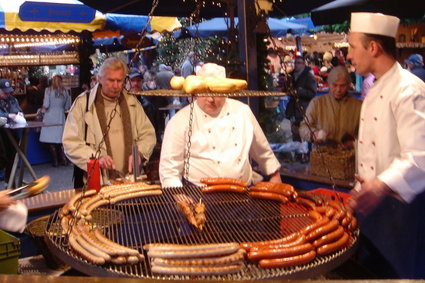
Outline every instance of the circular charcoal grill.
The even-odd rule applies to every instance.
[[[61,228],[58,212],[52,214],[46,226],[46,241],[50,251],[61,259],[65,263],[77,270],[88,275],[97,276],[132,277],[151,279],[183,279],[256,280],[281,278],[294,279],[311,278],[328,272],[340,265],[352,255],[357,245],[358,231],[352,233],[348,246],[344,249],[326,256],[318,256],[308,264],[283,268],[264,269],[253,263],[245,261],[244,266],[240,272],[234,274],[215,276],[174,276],[152,274],[150,267],[150,260],[142,247],[148,243],[205,244],[205,243],[244,242],[260,241],[274,239],[285,236],[297,231],[314,222],[308,215],[308,209],[301,205],[291,202],[284,204],[266,200],[254,199],[247,194],[226,193],[202,194],[199,187],[186,186],[182,188],[165,188],[162,195],[134,199],[96,209],[93,213],[92,225],[102,228],[105,235],[112,240],[116,242],[143,252],[145,258],[143,262],[133,265],[116,265],[111,263],[100,266],[88,262],[66,245],[66,240]],[[206,214],[207,222],[202,232],[188,224],[184,216],[177,210],[174,198],[175,194],[186,194],[196,201],[202,200],[206,206]]]

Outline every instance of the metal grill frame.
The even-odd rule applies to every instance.
[[[225,242],[244,242],[268,240],[286,236],[313,222],[308,216],[308,210],[304,207],[295,203],[282,204],[268,200],[252,199],[248,194],[220,193],[207,195],[202,194],[199,187],[187,186],[183,188],[165,188],[162,195],[135,199],[122,202],[115,205],[108,205],[94,211],[94,226],[104,229],[104,234],[114,241],[139,250],[145,255],[145,260],[135,265],[121,265],[107,264],[100,266],[88,262],[70,248],[64,245],[65,239],[61,231],[58,211],[52,214],[46,226],[46,242],[49,250],[60,258],[63,262],[88,275],[97,276],[130,277],[153,279],[167,279],[182,280],[197,279],[204,280],[208,279],[219,280],[257,280],[282,278],[287,279],[304,279],[311,278],[330,271],[346,261],[354,252],[357,246],[359,230],[355,231],[350,238],[350,243],[347,248],[327,256],[318,256],[310,263],[303,265],[285,268],[263,269],[256,264],[245,261],[244,266],[240,272],[233,274],[217,276],[187,276],[155,275],[150,272],[150,259],[142,248],[144,244],[156,242],[165,243],[190,244],[199,244]],[[206,213],[207,219],[205,230],[201,232],[190,226],[189,234],[184,234],[189,227],[184,217],[177,211],[174,198],[175,194],[187,194],[195,201],[202,199],[207,208]],[[149,221],[152,211],[161,216],[154,224]],[[257,224],[264,228],[264,233],[253,233]],[[229,218],[226,214],[236,207],[237,214]],[[249,208],[246,219],[241,213],[241,209]],[[142,235],[142,229],[134,229],[140,225],[149,235]],[[246,226],[246,231],[237,231],[234,227],[242,227]],[[287,227],[281,227],[282,223],[293,223]],[[279,223],[278,227],[271,227],[277,220]],[[158,235],[167,236],[167,240],[161,239]],[[146,216],[147,221],[136,221]],[[215,215],[218,210],[220,214]]]

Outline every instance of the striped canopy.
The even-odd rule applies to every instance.
[[[51,32],[60,31],[66,33],[72,31],[76,32],[89,31],[93,31],[101,29],[105,26],[106,20],[105,16],[100,12],[89,7],[76,0],[33,0],[29,1],[21,0],[0,0],[0,27],[9,31],[16,29],[24,32],[31,29],[38,32],[44,30]]]

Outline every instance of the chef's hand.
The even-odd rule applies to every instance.
[[[357,181],[360,183],[360,190],[352,190],[351,195],[352,197],[349,202],[349,206],[354,210],[364,215],[366,215],[373,211],[387,194],[390,194],[391,190],[385,183],[378,179],[372,180],[367,180],[360,177],[356,176]]]
[[[116,169],[115,164],[111,156],[105,155],[107,156],[100,157],[99,160],[99,164],[100,168],[105,169],[111,170],[115,170]]]
[[[271,175],[270,176],[269,182],[276,183],[282,183],[281,177],[280,174],[280,170],[279,168],[276,172]]]
[[[128,169],[129,173],[132,173],[133,171],[133,157],[132,153],[129,157],[128,162]],[[141,157],[139,153],[138,156],[138,161],[139,167],[140,169],[141,161]]]
[[[329,131],[321,129],[322,130],[318,130],[314,131],[312,138],[314,142],[319,143],[325,142],[327,138],[328,134],[329,136]]]
[[[10,198],[8,194],[10,190],[4,190],[0,191],[0,211],[1,211],[7,208],[11,205],[16,203],[16,201],[11,198]]]

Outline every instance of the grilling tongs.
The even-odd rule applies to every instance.
[[[47,187],[50,181],[50,177],[46,175],[30,183],[15,189],[11,190],[8,194],[12,198],[16,200],[22,199],[27,197],[36,195],[44,191]]]

